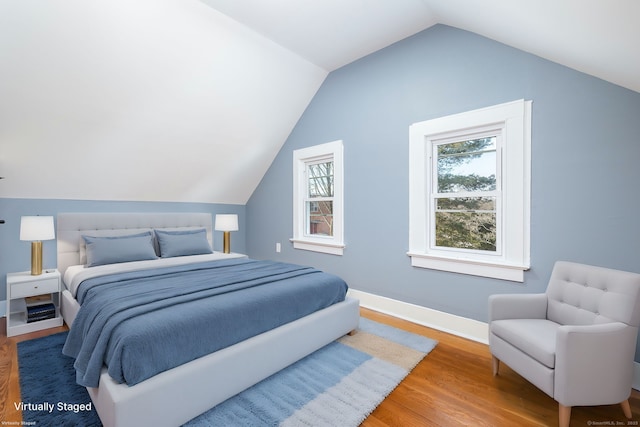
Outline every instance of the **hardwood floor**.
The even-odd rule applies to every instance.
[[[363,423],[363,427],[485,426],[489,427],[512,426],[557,426],[557,403],[502,364],[499,376],[493,377],[491,371],[491,359],[488,346],[369,310],[361,309],[364,317],[438,340],[438,345],[382,403]],[[21,414],[15,410],[13,402],[20,401],[16,346],[17,342],[63,331],[66,327],[61,327],[10,338],[6,337],[5,318],[0,320],[0,408],[0,421],[21,422]],[[631,426],[640,424],[640,392],[633,390],[630,401],[633,414],[632,421],[625,418],[619,405],[573,408],[570,426]]]
[[[505,426],[558,426],[558,406],[556,402],[502,363],[497,378],[492,375],[490,351],[485,345],[362,308],[364,317],[437,340],[439,344],[382,403],[361,426],[368,427],[391,426],[486,426],[490,427]],[[630,401],[633,417],[631,421],[625,418],[620,405],[572,408],[571,426],[619,426],[640,425],[640,392],[633,390]]]

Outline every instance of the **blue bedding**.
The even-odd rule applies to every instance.
[[[109,374],[118,382],[134,385],[157,374],[297,319],[344,300],[348,286],[342,279],[309,267],[283,263],[245,259],[230,259],[113,274],[87,279],[79,285],[76,297],[81,305],[63,349],[64,354],[75,358],[76,379],[78,384],[97,388],[102,367],[106,364]]]

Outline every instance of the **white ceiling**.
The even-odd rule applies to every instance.
[[[200,0],[328,71],[335,69],[438,23],[444,24],[470,31],[639,92],[640,88],[640,0],[375,0]]]
[[[0,5],[0,177],[0,197],[70,199],[202,202],[245,204],[329,72],[440,22],[476,33],[640,92],[640,50],[635,45],[640,39],[640,0],[103,0],[1,0]]]

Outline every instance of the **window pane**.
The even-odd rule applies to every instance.
[[[333,161],[308,165],[307,171],[308,175],[308,197],[333,197],[334,193],[333,176]]]
[[[329,201],[319,201],[315,202],[306,202],[307,235],[326,236],[333,236],[333,202]]]
[[[437,145],[437,193],[443,193],[458,192],[491,191],[496,189],[496,136]]]
[[[436,200],[436,210],[435,217],[436,221],[435,230],[436,246],[450,248],[496,251],[496,201],[494,197],[471,197],[467,198],[441,198]]]

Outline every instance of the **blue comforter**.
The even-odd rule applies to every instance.
[[[97,388],[102,367],[106,365],[109,373],[116,381],[134,385],[152,376],[302,317],[343,300],[347,290],[346,282],[337,277],[312,268],[290,264],[246,259],[231,259],[113,274],[86,280],[80,285],[76,296],[81,305],[62,352],[76,359],[74,364],[78,384]]]

